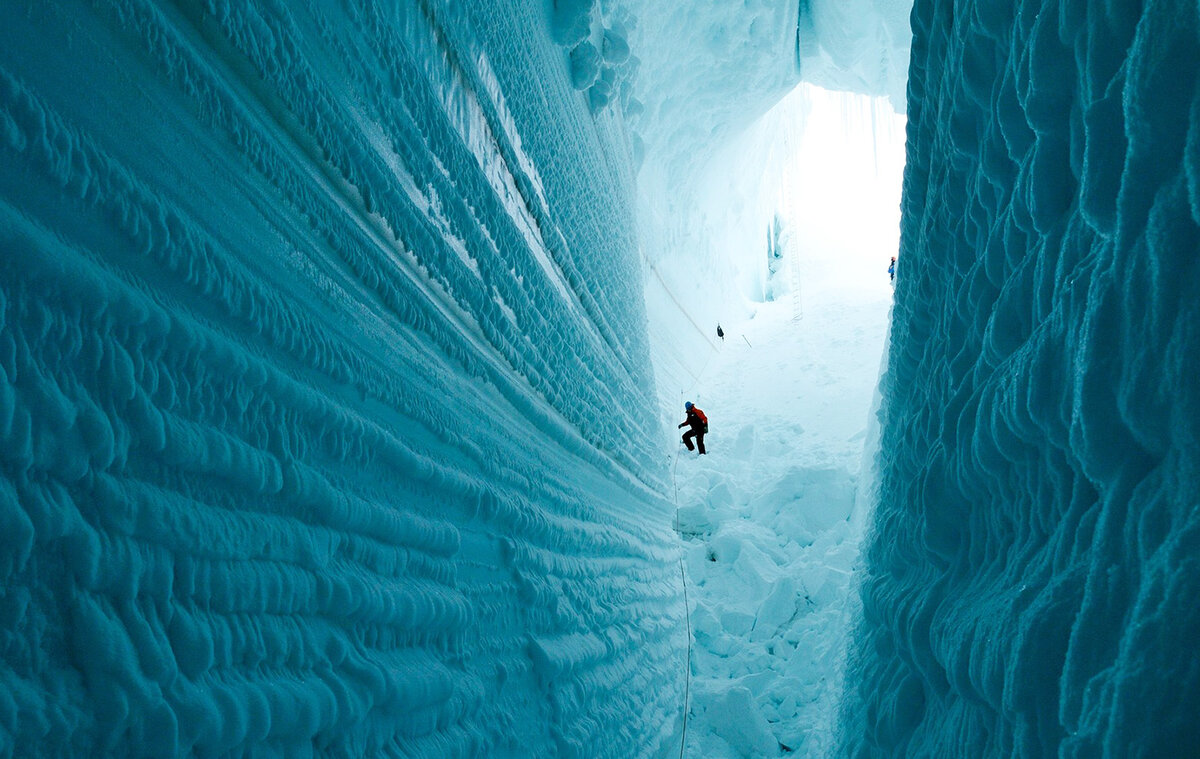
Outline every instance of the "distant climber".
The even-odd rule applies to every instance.
[[[722,339],[723,342],[724,336],[724,332],[720,324],[719,325],[718,323],[716,332],[718,337]]]
[[[894,282],[896,263],[898,259],[894,256],[892,256],[890,262],[888,269],[889,277],[891,282]]]
[[[689,451],[698,449],[698,455],[705,455],[704,435],[708,432],[708,425],[707,418],[703,411],[689,401],[684,404],[687,416],[684,422],[677,427],[689,426],[689,430],[683,434],[682,441]],[[696,449],[692,444],[693,436],[696,441]]]

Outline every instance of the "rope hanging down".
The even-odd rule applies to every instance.
[[[683,759],[685,750],[689,711],[691,663],[692,659],[692,633],[690,623],[690,605],[688,599],[686,574],[682,554],[679,561],[685,606],[685,615],[687,635],[687,655],[685,675],[685,693],[683,705],[683,721],[679,759]],[[672,480],[674,491],[674,503],[676,508],[675,531],[679,533],[678,512],[679,507],[676,468],[679,456],[677,452],[672,465]]]
[[[687,728],[688,722],[690,691],[690,677],[692,653],[692,636],[690,624],[690,607],[688,601],[686,574],[684,570],[682,555],[679,560],[684,593],[685,609],[685,617],[687,624],[688,643],[687,650],[687,665],[685,673],[685,695],[683,707],[683,724],[681,740],[680,759],[683,759],[686,743]]]
[[[717,344],[708,336],[708,332],[699,325],[696,322],[688,311],[670,289],[658,270],[653,264],[647,263],[648,268],[651,270],[659,282],[667,296],[673,301],[680,312],[708,344],[716,350]]]

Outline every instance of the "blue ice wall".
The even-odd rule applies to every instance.
[[[660,460],[631,207],[633,183],[623,130],[571,88],[563,52],[550,40],[546,3],[400,2],[36,2],[0,6],[0,756],[651,756],[677,750],[685,644],[676,556]]]
[[[862,590],[864,613],[848,680],[858,682],[845,707],[842,731],[849,755],[866,757],[1179,757],[1200,755],[1200,604],[1200,76],[1200,26],[1195,2],[1096,3],[1085,0],[1004,3],[918,0],[914,12],[907,165],[893,337],[884,391],[880,497]]]

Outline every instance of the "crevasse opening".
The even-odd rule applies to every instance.
[[[741,271],[737,298],[727,307],[720,337],[706,309],[713,347],[702,341],[681,375],[672,375],[673,360],[659,370],[660,390],[682,375],[679,389],[663,394],[672,426],[682,418],[682,403],[689,399],[705,411],[710,424],[705,457],[683,449],[676,433],[672,466],[677,528],[683,540],[693,636],[686,756],[723,757],[790,755],[821,757],[835,752],[834,731],[849,640],[854,571],[873,493],[876,431],[870,424],[893,291],[887,268],[898,247],[900,184],[903,161],[903,120],[886,101],[802,85],[763,117],[712,172],[716,180],[696,222]],[[648,298],[649,320],[678,318],[668,310],[660,315]],[[666,298],[660,308],[681,308],[679,298]],[[721,206],[741,206],[741,212],[712,213]],[[762,225],[741,226],[747,217]]]

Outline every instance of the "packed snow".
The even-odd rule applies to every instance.
[[[849,624],[851,581],[865,519],[872,473],[861,469],[864,449],[878,438],[870,422],[892,294],[886,266],[898,243],[900,178],[903,165],[903,119],[878,100],[806,87],[796,93],[807,119],[803,133],[793,133],[775,209],[781,214],[777,246],[759,253],[782,259],[766,282],[767,298],[723,325],[716,352],[695,379],[686,374],[669,404],[672,421],[681,421],[683,402],[693,400],[711,419],[706,456],[686,452],[676,439],[673,469],[678,528],[684,540],[694,645],[686,756],[714,759],[781,756],[824,758],[835,753],[834,731]],[[785,102],[779,107],[790,116],[799,105]]]
[[[688,757],[777,757],[784,746],[794,756],[818,757],[830,755],[845,640],[849,579],[857,557],[861,520],[852,520],[859,468],[883,342],[890,289],[884,276],[857,301],[809,300],[804,320],[794,320],[790,299],[763,305],[751,320],[730,329],[720,355],[705,373],[695,401],[711,418],[705,457],[681,449],[674,471],[679,507],[676,525],[685,539],[694,639]]]

